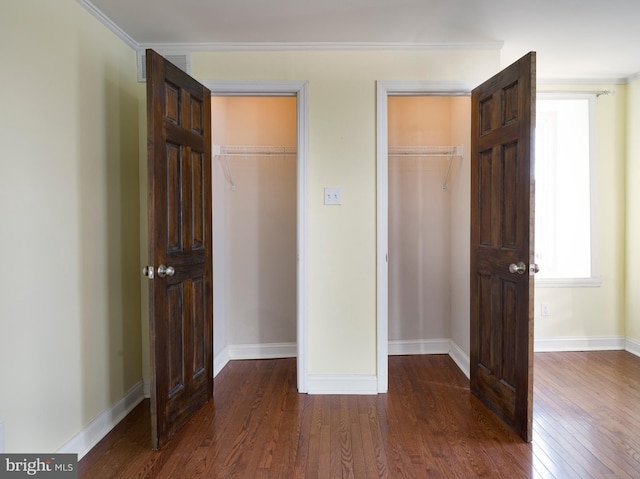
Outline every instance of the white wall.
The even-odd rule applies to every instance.
[[[0,184],[0,262],[5,272],[0,278],[0,423],[4,423],[5,452],[54,452],[120,399],[141,380],[139,249],[140,239],[139,219],[138,120],[139,90],[136,82],[136,53],[72,0],[45,2],[38,0],[4,0],[0,7],[0,54],[4,72],[0,97],[0,141],[2,145]]]
[[[218,157],[213,159],[214,191],[214,259],[214,281],[216,309],[214,338],[216,355],[226,345],[277,343],[296,343],[296,156],[227,157],[235,186],[231,185],[226,158]],[[230,146],[296,146],[296,97],[213,97],[212,102],[212,124],[214,144]]]
[[[626,300],[626,322],[625,333],[628,339],[633,340],[636,354],[640,354],[640,247],[640,216],[639,212],[640,208],[640,153],[640,92],[640,78],[636,77],[628,86],[626,117],[626,135],[627,157],[625,174],[626,180],[626,241],[625,256]]]
[[[596,243],[598,270],[602,283],[600,287],[535,288],[535,336],[536,340],[571,338],[622,338],[625,333],[625,154],[627,89],[625,85],[545,85],[538,85],[538,91],[551,90],[615,90],[615,96],[599,96],[596,102],[596,116],[595,139],[596,143],[595,174]],[[552,313],[548,316],[541,316],[540,306],[543,302],[548,304]],[[634,291],[627,291],[632,296]]]

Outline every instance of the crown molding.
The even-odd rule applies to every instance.
[[[433,50],[500,50],[504,46],[504,41],[474,42],[445,42],[423,43],[399,42],[213,42],[191,43],[139,43],[128,34],[108,17],[89,0],[77,0],[75,1],[135,51],[142,50],[149,48],[158,49],[168,52],[176,51],[181,52],[213,51],[218,52],[277,51],[374,51],[387,50],[391,51],[408,50],[420,51]],[[538,78],[537,83],[542,85],[546,84],[565,85],[625,85],[640,79],[640,71],[627,77],[593,78]]]
[[[231,52],[240,51],[341,51],[420,50],[501,50],[503,42],[497,42],[469,43],[405,43],[383,42],[219,42],[197,43],[140,43],[138,48],[157,48],[166,51],[176,50],[203,51],[227,51]]]
[[[117,36],[133,49],[136,50],[140,49],[140,45],[130,36],[109,18],[100,10],[88,0],[75,0],[80,5]]]
[[[424,43],[402,42],[213,42],[191,43],[138,43],[100,10],[89,0],[75,0],[80,5],[132,48],[138,50],[149,48],[158,49],[165,51],[255,51],[312,51],[397,50],[500,50],[505,42],[500,41],[478,42],[442,42]]]
[[[630,83],[640,79],[640,72],[639,72],[632,75],[627,78],[627,83]]]

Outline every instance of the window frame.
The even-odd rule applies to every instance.
[[[587,100],[588,109],[589,163],[589,191],[590,247],[590,277],[579,277],[559,278],[534,276],[535,280],[535,287],[546,288],[571,288],[600,287],[603,282],[598,272],[597,237],[596,168],[597,164],[596,131],[596,102],[597,94],[581,92],[550,92],[538,91],[537,100]]]

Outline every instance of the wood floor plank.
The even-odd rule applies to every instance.
[[[360,424],[363,440],[363,454],[366,458],[367,476],[373,478],[382,478],[386,479],[390,476],[387,466],[387,454],[384,443],[381,439],[383,436],[379,425],[378,410],[383,408],[377,405],[378,403],[386,400],[386,395],[383,396],[374,398],[367,396],[360,396],[358,399],[358,407]]]
[[[389,357],[389,393],[372,396],[313,396],[296,393],[295,359],[230,362],[215,380],[214,401],[203,407],[161,452],[150,451],[149,402],[144,401],[79,462],[79,477],[92,479],[145,478],[155,479],[246,478],[362,479],[371,478],[533,478],[549,479],[586,478],[640,478],[640,358],[623,351],[536,353],[534,368],[534,416],[532,444],[524,443],[470,393],[467,379],[447,355]]]
[[[609,389],[613,383],[620,381],[621,375],[629,372],[624,368],[615,371],[606,366],[609,352],[582,354],[558,353],[554,361],[547,364],[540,362],[549,359],[545,356],[540,356],[536,364],[543,364],[544,368],[539,368],[539,374],[545,381],[539,384],[536,396],[545,407],[537,407],[534,403],[535,421],[539,423],[538,431],[556,437],[560,436],[564,438],[563,443],[568,445],[561,450],[564,456],[556,461],[566,461],[569,457],[573,463],[582,461],[571,456],[575,443],[581,446],[588,452],[591,463],[599,462],[601,466],[591,466],[592,472],[597,477],[637,477],[638,459],[634,459],[633,454],[624,453],[637,441],[637,434],[628,434],[639,429],[632,426],[619,434],[614,433],[620,423],[628,423],[631,416],[638,416],[627,409],[626,404],[638,401],[638,391],[634,391],[633,383],[637,383],[637,377],[628,376],[626,380],[631,387],[626,388],[629,394],[622,394],[617,401],[598,393],[598,389]],[[601,376],[589,378],[584,372],[595,369],[601,372]],[[634,357],[628,353],[612,352],[619,356]],[[580,401],[571,401],[572,397],[578,397]],[[607,411],[606,415],[601,414],[603,410]]]

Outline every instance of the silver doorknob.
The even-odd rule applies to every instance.
[[[162,278],[166,276],[170,277],[174,275],[175,271],[173,267],[172,266],[168,266],[168,267],[162,264],[157,269],[158,276]]]
[[[521,261],[520,263],[514,264],[515,263],[510,264],[509,269],[510,273],[514,274],[516,273],[521,275],[525,273],[527,269],[527,265],[523,262]],[[160,270],[158,270],[159,275],[160,274]]]
[[[143,275],[149,278],[149,279],[153,279],[154,277],[154,267],[152,266],[145,266],[143,269]]]
[[[531,263],[529,268],[530,274],[533,275],[539,272],[540,270],[539,266],[537,264],[533,263]]]

